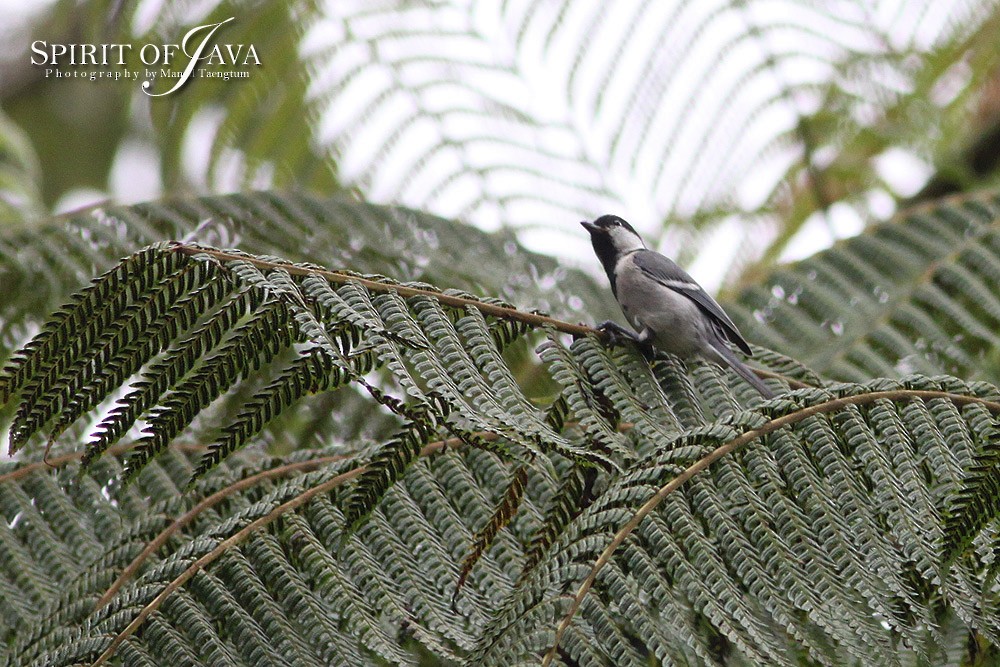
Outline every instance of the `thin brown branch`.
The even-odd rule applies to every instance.
[[[403,297],[424,296],[433,298],[446,305],[462,308],[474,307],[484,314],[511,321],[516,321],[535,327],[548,327],[575,336],[593,335],[605,340],[608,336],[604,331],[582,324],[575,324],[547,316],[435,291],[366,279],[351,274],[317,268],[300,266],[290,263],[269,261],[243,254],[223,251],[175,241],[171,247],[173,251],[191,256],[208,255],[221,262],[242,261],[264,270],[280,269],[299,276],[316,275],[336,284],[356,283],[373,292],[389,293],[393,292]],[[792,388],[803,388],[812,386],[770,371],[752,369],[759,376],[777,378],[785,382]]]
[[[29,475],[36,470],[43,468],[47,470],[57,469],[63,466],[81,459],[85,453],[85,450],[77,450],[66,454],[26,464],[11,471],[0,475],[0,484],[20,479]],[[113,446],[108,449],[107,453],[116,456],[127,452],[135,446],[135,442],[130,442]],[[186,452],[200,452],[208,448],[204,445],[196,444],[183,444],[174,446]]]
[[[404,297],[429,296],[446,305],[463,308],[473,307],[485,314],[508,320],[521,322],[536,327],[548,326],[568,334],[581,336],[589,334],[604,338],[604,332],[582,324],[574,324],[543,315],[528,312],[444,293],[397,284],[380,282],[349,274],[317,268],[298,266],[294,264],[269,261],[246,255],[205,248],[195,245],[177,243],[171,247],[174,251],[189,255],[209,255],[222,262],[243,261],[261,269],[281,269],[291,274],[303,276],[312,275],[320,276],[331,282],[340,284],[355,283],[362,285],[369,291],[387,293],[394,292]]]
[[[91,667],[96,667],[105,663],[115,652],[122,643],[138,630],[149,616],[157,610],[170,595],[182,586],[201,570],[217,559],[230,548],[237,545],[254,532],[268,525],[285,514],[301,507],[317,496],[326,493],[339,486],[358,477],[367,470],[367,465],[361,465],[305,491],[301,494],[277,507],[266,515],[252,522],[239,531],[222,542],[211,551],[198,559],[173,580],[150,602],[146,605],[126,628],[117,635],[105,651],[92,663]],[[450,438],[425,445],[418,456],[425,457],[450,447],[459,447],[463,441],[459,438]],[[481,436],[487,439],[497,439],[497,434],[485,433]]]
[[[948,392],[913,390],[896,390],[870,393],[834,399],[787,414],[772,420],[760,427],[747,432],[716,449],[690,466],[657,491],[617,532],[592,567],[591,571],[580,586],[567,612],[556,631],[552,645],[543,660],[542,666],[547,667],[554,658],[561,639],[604,566],[609,562],[616,550],[650,513],[667,497],[695,475],[709,467],[724,456],[745,445],[777,430],[815,415],[835,412],[849,405],[860,405],[882,400],[898,401],[943,399],[949,400],[959,407],[972,404],[981,404],[994,414],[1000,415],[1000,403]]]
[[[242,479],[204,498],[189,510],[173,521],[152,540],[146,546],[120,574],[95,604],[95,611],[108,603],[117,593],[123,585],[132,578],[146,560],[159,549],[176,533],[195,519],[198,515],[232,495],[266,480],[284,476],[297,472],[307,472],[337,461],[344,460],[348,455],[329,455],[276,467]]]

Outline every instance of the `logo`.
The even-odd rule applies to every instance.
[[[231,17],[220,22],[201,25],[190,29],[178,43],[163,44],[147,43],[136,49],[135,45],[126,43],[104,44],[77,44],[49,43],[43,40],[37,40],[31,44],[31,65],[45,66],[45,78],[83,78],[93,81],[100,79],[141,81],[141,90],[150,97],[160,97],[172,94],[193,78],[249,79],[251,68],[262,64],[254,45],[217,43],[215,36],[221,27],[235,18]],[[169,90],[157,93],[151,92],[156,79],[175,79]],[[129,59],[135,55],[145,67],[138,69],[129,69]]]

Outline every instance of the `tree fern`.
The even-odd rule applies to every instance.
[[[948,205],[920,208],[900,220],[881,224],[804,262],[777,271],[760,285],[747,290],[729,312],[749,337],[801,360],[820,374],[855,382],[875,375],[900,376],[913,372],[955,374],[1000,382],[1000,366],[996,358],[1000,305],[995,287],[1000,271],[1000,253],[996,241],[997,198],[989,192],[955,199]]]
[[[572,663],[720,662],[905,664],[943,661],[971,630],[993,645],[1000,616],[988,564],[990,531],[976,543],[975,556],[946,563],[948,534],[968,538],[984,523],[974,511],[956,534],[955,513],[944,514],[982,442],[990,442],[1000,410],[1000,390],[944,375],[837,384],[775,352],[758,355],[775,388],[787,374],[791,387],[767,402],[717,367],[662,357],[650,363],[629,347],[607,348],[585,327],[513,307],[517,299],[480,297],[470,290],[286,261],[276,256],[176,243],[141,251],[57,312],[5,371],[12,401],[50,406],[32,421],[14,415],[25,460],[0,470],[0,538],[3,660],[11,665],[89,663],[113,658],[131,664],[210,659],[221,663],[412,664],[421,653],[442,661],[479,664]],[[303,402],[353,389],[394,417],[395,431],[272,459],[247,445]],[[64,442],[104,398],[120,401],[91,427],[97,444],[81,472],[74,456],[50,455],[54,470],[37,462],[41,449],[27,426],[65,428]],[[510,365],[528,344],[538,342],[545,392]],[[875,239],[913,238],[906,219],[872,232]],[[959,201],[929,212],[932,217],[970,216]],[[196,200],[175,210],[268,198]],[[171,326],[155,325],[168,313],[180,313]],[[973,233],[969,247],[991,247]],[[149,430],[136,440],[132,423]]]
[[[104,419],[97,426],[95,437],[84,459],[85,463],[101,453],[110,445],[118,441],[137,420],[141,414],[153,406],[168,388],[173,386],[192,369],[201,357],[220,343],[225,333],[233,328],[246,315],[247,311],[258,307],[261,296],[250,289],[242,289],[227,296],[226,302],[215,309],[212,317],[205,319],[196,330],[166,351],[162,358],[152,361],[140,380],[134,382],[135,389],[124,396]],[[211,290],[227,292],[230,285],[221,280],[206,284],[199,292]]]
[[[1000,470],[1000,458],[997,453],[1000,436],[995,421],[984,424],[986,430],[977,442],[973,460],[967,469],[967,475],[956,493],[948,499],[948,504],[944,509],[945,522],[943,539],[944,545],[944,559],[947,564],[968,550],[975,538],[1000,515],[1000,507],[998,490]]]
[[[998,61],[994,4],[947,1],[848,3],[841,6],[754,3],[641,2],[614,10],[587,2],[568,2],[556,9],[474,2],[458,6],[351,2],[248,5],[243,2],[180,3],[148,8],[91,0],[74,7],[54,4],[21,36],[24,43],[61,33],[73,43],[173,43],[191,27],[191,16],[211,22],[233,18],[218,36],[230,43],[254,44],[263,64],[237,85],[210,77],[151,106],[152,134],[127,121],[150,100],[135,86],[110,85],[91,100],[63,81],[40,85],[58,103],[39,104],[31,86],[8,86],[4,107],[38,145],[64,148],[42,152],[48,202],[81,185],[106,189],[116,147],[139,144],[156,152],[165,192],[291,186],[318,193],[353,187],[371,201],[402,203],[450,217],[532,226],[623,206],[641,211],[650,224],[684,222],[661,233],[679,237],[686,264],[714,237],[700,230],[741,235],[728,257],[731,285],[748,269],[752,282],[799,238],[873,221],[913,193],[886,168],[903,157],[907,172],[936,169],[925,195],[991,182],[990,138],[996,124],[987,88]],[[54,111],[67,98],[86,115],[108,118],[104,132],[59,123]],[[196,133],[206,138],[206,156],[198,161],[187,140]],[[400,277],[407,271],[381,268],[381,273]],[[751,223],[745,230],[732,223],[734,216]],[[142,67],[134,53],[129,68]]]
[[[457,598],[460,593],[461,589],[475,565],[492,543],[498,534],[511,520],[516,513],[523,497],[528,479],[528,468],[520,467],[515,470],[509,485],[497,505],[495,510],[488,523],[477,532],[472,546],[468,554],[463,561],[453,597]]]
[[[76,42],[171,43],[194,11],[214,20],[237,15],[226,41],[258,44],[265,64],[244,87],[207,81],[150,111],[162,178],[169,191],[286,184],[336,197],[262,192],[107,206],[8,230],[0,239],[5,295],[0,310],[4,413],[11,423],[15,461],[0,466],[0,664],[415,664],[421,661],[460,664],[955,664],[995,658],[997,637],[995,446],[999,410],[997,196],[993,193],[918,207],[816,257],[773,272],[765,268],[804,229],[855,210],[861,224],[900,194],[879,165],[895,147],[967,185],[982,177],[950,156],[992,122],[989,95],[978,95],[997,69],[996,7],[954,3],[763,7],[757,3],[516,4],[298,3],[244,3],[165,3],[161,7],[103,2],[63,3]],[[780,396],[765,402],[719,368],[660,356],[650,364],[629,348],[607,349],[584,324],[618,315],[605,284],[526,251],[507,232],[490,234],[406,208],[357,202],[357,198],[405,203],[465,219],[550,224],[624,204],[652,219],[691,223],[671,231],[687,263],[702,246],[697,231],[748,222],[729,282],[750,266],[750,284],[729,311],[758,346],[755,361]],[[31,136],[58,131],[59,154],[44,152],[44,184],[15,129],[0,128],[0,200],[26,202],[1,218],[23,220],[74,184],[102,186],[130,104],[122,95],[95,96],[110,129],[103,151],[75,150],[80,133],[5,89],[4,108]],[[203,175],[182,168],[186,141],[208,125],[211,146]],[[124,256],[130,257],[52,316],[70,293]]]

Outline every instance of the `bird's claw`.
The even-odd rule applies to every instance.
[[[608,345],[613,346],[619,346],[629,342],[634,343],[646,359],[650,361],[655,357],[655,352],[651,344],[648,340],[643,340],[633,332],[625,328],[613,321],[609,320],[601,323],[595,328],[605,334]]]
[[[615,322],[608,320],[595,327],[606,335],[608,344],[614,346],[620,345],[627,341],[638,342],[637,336],[632,332],[626,329]]]

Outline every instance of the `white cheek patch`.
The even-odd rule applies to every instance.
[[[642,240],[636,235],[621,227],[614,227],[608,232],[613,245],[621,253],[625,253],[644,248]]]

